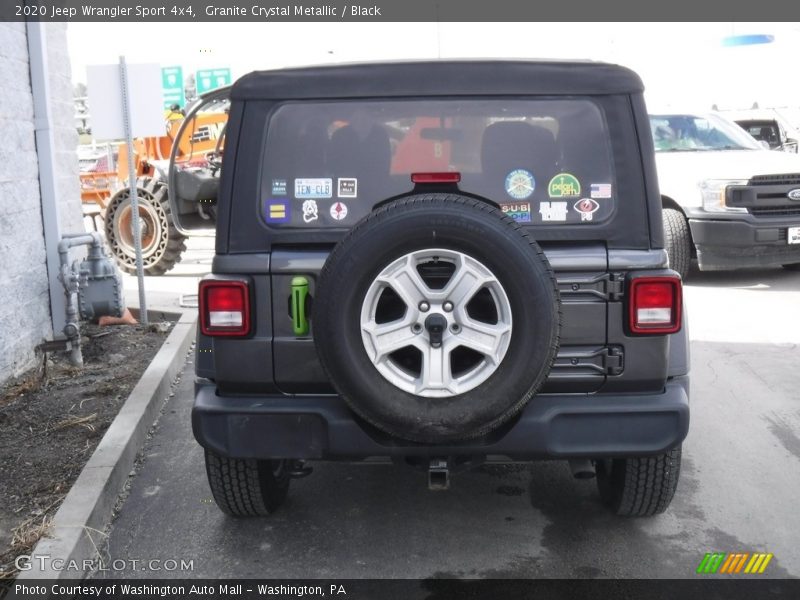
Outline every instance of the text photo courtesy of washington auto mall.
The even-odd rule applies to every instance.
[[[800,78],[793,76],[800,51],[800,26],[790,5],[660,7],[578,1],[571,7],[445,0],[358,4],[310,3],[3,1],[0,20],[0,242],[0,598],[500,598],[800,598]]]

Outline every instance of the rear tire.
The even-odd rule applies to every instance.
[[[668,208],[663,208],[663,218],[666,248],[669,258],[670,267],[680,274],[681,278],[685,280],[688,276],[691,262],[692,249],[691,234],[685,217],[679,210]]]
[[[651,516],[662,513],[666,510],[674,496],[679,478],[682,448],[678,447],[664,454],[648,457],[600,460],[596,461],[597,484],[602,501],[617,515],[631,517]]]
[[[290,483],[288,460],[246,460],[227,458],[206,450],[205,455],[206,468],[209,484],[216,503],[223,512],[234,517],[249,517],[266,516],[272,513],[285,501]]]

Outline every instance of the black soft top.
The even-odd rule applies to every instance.
[[[589,61],[513,61],[509,60],[465,61],[428,61],[371,63],[332,65],[253,72],[242,77],[233,86],[231,96],[234,100],[306,99],[325,98],[392,97],[482,95],[602,95],[643,92],[643,84],[636,73],[621,66]]]

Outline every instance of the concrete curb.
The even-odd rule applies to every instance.
[[[102,544],[103,530],[111,521],[116,502],[133,467],[135,459],[174,379],[184,366],[185,357],[195,336],[197,312],[191,310],[181,314],[173,329],[130,394],[72,487],[55,516],[49,535],[39,541],[31,555],[31,569],[17,574],[17,581],[31,581],[43,579],[78,579],[86,576],[82,563],[96,557],[96,548]],[[53,560],[63,560],[64,569],[58,571],[52,568]],[[79,568],[65,569],[69,561],[75,561]]]

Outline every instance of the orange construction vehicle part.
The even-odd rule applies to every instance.
[[[185,131],[183,137],[179,141],[178,162],[187,165],[194,163],[204,164],[206,154],[215,150],[219,138],[224,129],[228,116],[226,112],[202,112],[193,117],[194,125]],[[85,172],[80,173],[81,189],[81,199],[84,204],[97,205],[98,209],[85,211],[89,213],[93,212],[104,211],[109,198],[120,189],[126,186],[128,178],[127,145],[121,142],[117,147],[117,171]],[[133,142],[135,168],[137,177],[152,175],[154,170],[152,161],[167,161],[183,119],[170,118],[165,123],[165,136],[138,138]]]

